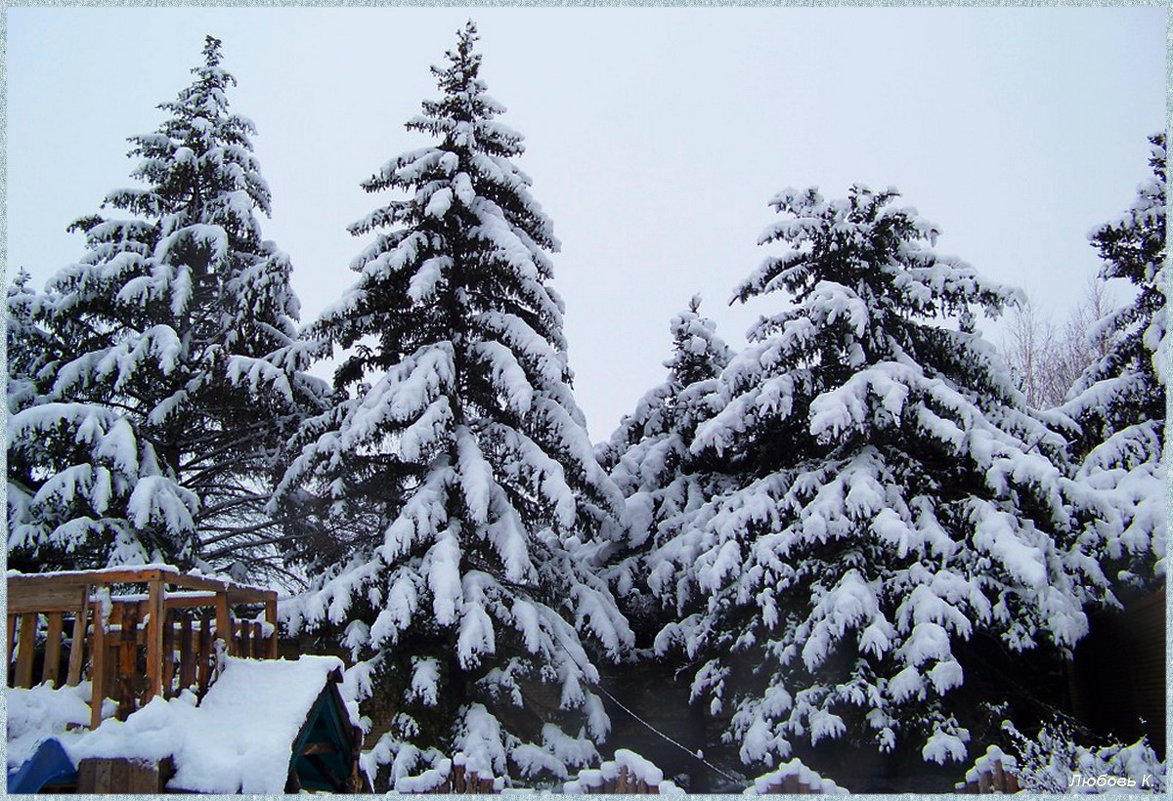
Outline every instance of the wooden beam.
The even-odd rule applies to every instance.
[[[165,604],[167,609],[204,607],[202,606],[214,606],[217,593],[209,591],[187,591],[178,593],[170,592],[166,593]]]

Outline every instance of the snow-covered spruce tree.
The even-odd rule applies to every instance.
[[[16,554],[38,568],[98,566],[161,559],[187,564],[199,560],[212,566],[258,569],[274,557],[264,542],[280,536],[263,509],[278,447],[290,435],[302,409],[311,409],[325,387],[299,372],[301,356],[294,343],[297,302],[289,285],[288,257],[262,239],[256,211],[269,212],[269,194],[251,147],[252,122],[229,111],[226,92],[235,81],[221,66],[220,41],[208,36],[194,82],[161,108],[171,116],[154,133],[130,138],[132,155],[141,159],[132,176],[147,186],[116,191],[103,204],[132,215],[118,218],[90,217],[73,224],[86,235],[86,256],[53,277],[35,318],[55,341],[60,356],[54,381],[9,420],[9,447],[31,466],[21,478],[10,473],[9,544]]]
[[[1171,353],[1167,332],[1168,298],[1166,259],[1166,162],[1164,133],[1150,137],[1152,178],[1141,185],[1133,205],[1120,219],[1099,227],[1090,236],[1103,261],[1102,279],[1126,279],[1138,290],[1134,301],[1101,319],[1091,335],[1108,343],[1108,351],[1083,373],[1063,409],[1082,425],[1083,437],[1078,444],[1084,477],[1097,486],[1113,492],[1128,524],[1111,544],[1109,556],[1113,578],[1125,584],[1150,584],[1163,581],[1166,515],[1166,481],[1162,457],[1165,439],[1166,396]]]
[[[620,542],[606,545],[610,553],[600,560],[610,563],[606,574],[613,582],[630,618],[645,623],[660,619],[647,587],[645,555],[691,524],[693,514],[713,496],[718,476],[709,475],[706,464],[689,450],[697,426],[719,410],[712,406],[717,377],[732,358],[730,349],[716,333],[714,321],[699,314],[699,297],[693,296],[688,308],[671,319],[672,355],[663,365],[670,370],[666,381],[643,395],[633,412],[623,418],[610,440],[597,449],[600,460],[626,498],[625,535]]]
[[[972,640],[1014,653],[1046,648],[1066,654],[1087,629],[1083,604],[1102,592],[1103,577],[1080,538],[1089,517],[1110,511],[1083,509],[1096,498],[1066,477],[1065,441],[1029,414],[996,350],[973,331],[974,307],[995,313],[1015,297],[960,262],[932,251],[937,230],[909,209],[894,207],[895,191],[874,192],[856,185],[845,199],[827,201],[815,190],[781,192],[771,203],[782,216],[759,240],[787,245],[738,287],[735,300],[787,290],[797,305],[760,321],[749,331],[749,345],[719,377],[724,408],[698,428],[691,451],[723,458],[740,486],[713,499],[687,529],[649,555],[652,585],[683,614],[656,638],[661,654],[681,648],[694,667],[693,699],[704,700],[745,764],[768,763],[821,741],[838,739],[886,752],[915,746],[925,761],[961,760],[970,736],[956,691],[967,679]],[[688,614],[699,598],[703,610]]]
[[[494,119],[504,110],[485,93],[471,21],[441,67],[432,68],[442,94],[406,127],[435,137],[435,144],[396,157],[363,185],[367,191],[399,190],[401,194],[352,227],[354,234],[378,233],[351,265],[361,277],[308,331],[324,351],[335,345],[348,349],[336,373],[337,406],[306,426],[304,448],[283,479],[282,498],[309,491],[329,500],[337,550],[324,559],[307,554],[316,581],[298,605],[287,606],[292,630],[334,626],[361,663],[350,674],[364,679],[371,704],[395,711],[391,726],[372,751],[380,785],[461,751],[483,775],[567,775],[568,767],[592,761],[610,723],[592,686],[599,678],[583,643],[614,658],[633,638],[604,582],[591,573],[579,550],[604,520],[622,514],[622,498],[595,460],[571,387],[562,328],[563,303],[550,286],[550,251],[558,247],[549,222],[529,192],[530,179],[508,160],[522,152],[522,137]]]

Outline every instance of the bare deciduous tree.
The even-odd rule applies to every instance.
[[[1106,352],[1110,345],[1105,336],[1097,332],[1097,323],[1105,318],[1114,305],[1107,286],[1100,280],[1089,278],[1083,298],[1072,310],[1067,320],[1060,326],[1044,315],[1028,300],[1012,313],[1008,330],[1003,340],[1002,351],[1030,405],[1036,408],[1047,409],[1063,403],[1071,387],[1089,365]]]

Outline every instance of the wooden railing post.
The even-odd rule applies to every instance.
[[[279,654],[277,610],[277,602],[275,597],[265,601],[265,621],[272,626],[272,634],[270,635],[266,644],[267,658],[274,659],[278,658]]]
[[[26,612],[20,616],[20,627],[16,671],[15,678],[17,687],[28,688],[32,686],[33,665],[35,652],[36,634],[38,623],[38,615],[34,612]]]
[[[48,622],[46,636],[45,657],[42,672],[42,681],[49,681],[53,687],[57,687],[59,682],[60,666],[63,626],[63,613],[59,611],[54,611],[47,614]]]
[[[18,618],[16,614],[8,613],[7,618],[7,667],[11,668],[14,654],[17,642],[17,630]]]
[[[216,636],[224,641],[227,655],[235,656],[236,652],[232,627],[226,593],[218,593],[215,600],[216,630]]]
[[[182,619],[180,630],[180,668],[179,683],[181,688],[190,689],[195,681],[195,661],[194,650],[192,646],[192,628],[190,616],[185,614]]]
[[[166,617],[164,608],[165,592],[162,577],[150,581],[148,585],[148,600],[147,612],[149,616],[146,628],[147,662],[147,686],[144,698],[144,704],[162,693],[163,631]]]
[[[108,667],[107,663],[106,634],[106,618],[102,606],[102,601],[99,599],[92,604],[93,632],[91,650],[91,666],[90,675],[92,687],[91,698],[91,729],[95,729],[100,725],[102,703],[104,699]]]
[[[75,686],[80,683],[84,656],[86,637],[86,624],[89,608],[89,601],[90,585],[83,585],[79,605],[74,621],[66,685]]]

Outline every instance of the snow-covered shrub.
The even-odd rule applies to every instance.
[[[1071,725],[1060,720],[1047,723],[1033,739],[1019,731],[1012,723],[1006,722],[1003,727],[1011,741],[1020,788],[1026,791],[1068,793],[1142,792],[1163,794],[1167,786],[1165,763],[1159,759],[1145,737],[1128,746],[1115,741],[1096,746],[1083,745],[1078,742]]]

